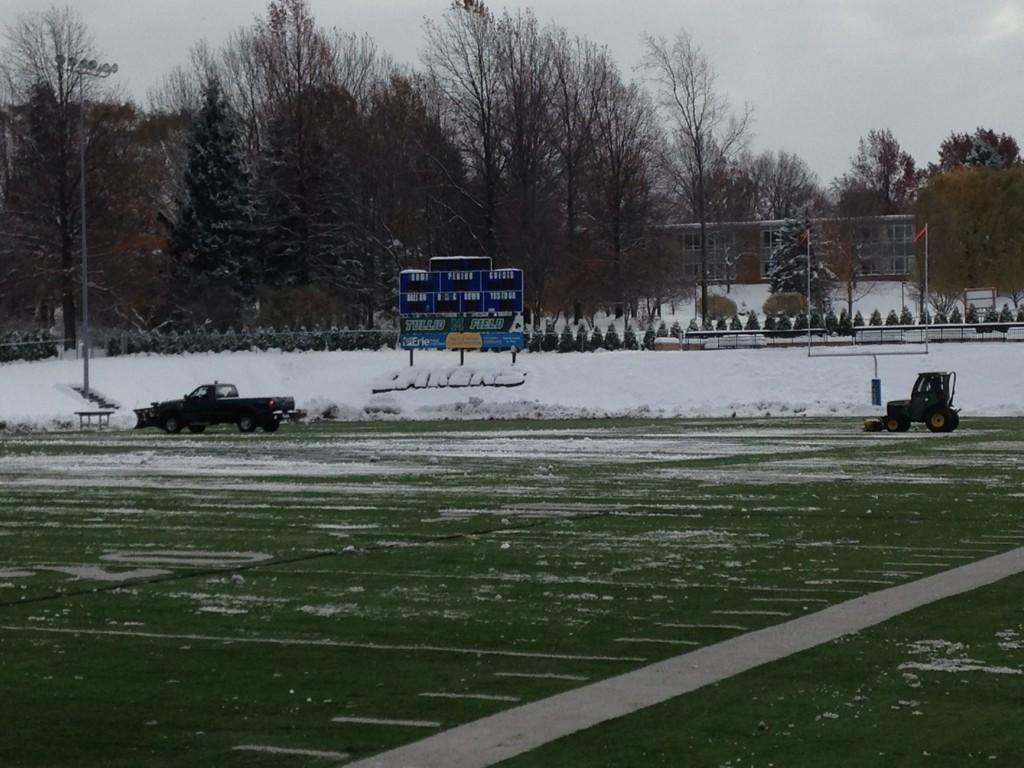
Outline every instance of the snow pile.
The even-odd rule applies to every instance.
[[[880,412],[870,404],[871,357],[808,357],[806,349],[769,349],[720,351],[557,353],[521,354],[513,367],[509,354],[467,353],[464,379],[522,381],[519,386],[461,387],[444,386],[416,386],[417,381],[430,382],[436,372],[457,371],[457,352],[418,352],[411,368],[406,352],[250,352],[96,358],[90,364],[92,388],[123,407],[111,419],[111,426],[130,428],[135,424],[132,409],[146,406],[152,401],[176,398],[202,384],[217,381],[235,383],[242,396],[292,395],[313,419],[325,414],[337,419],[548,418],[629,416],[700,417],[812,415],[863,416]],[[959,372],[957,403],[967,416],[1024,415],[1017,382],[1024,378],[1024,345],[1012,343],[932,345],[930,355],[878,356],[884,399],[906,398],[919,370],[951,370]],[[82,380],[79,361],[52,361],[0,365],[0,419],[10,429],[78,428],[74,411],[93,408],[70,388]],[[409,389],[374,394],[373,387],[385,382],[413,382]],[[898,351],[892,347],[872,347],[871,352]]]

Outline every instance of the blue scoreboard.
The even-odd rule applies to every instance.
[[[522,349],[524,342],[521,315],[524,307],[522,270],[516,269],[492,269],[490,257],[432,257],[429,270],[403,270],[399,275],[400,345],[403,349],[484,349],[505,348]]]

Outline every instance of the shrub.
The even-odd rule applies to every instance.
[[[710,320],[717,320],[730,317],[737,313],[737,305],[733,300],[727,297],[719,295],[708,295],[708,307],[707,318]],[[698,298],[696,309],[697,316],[705,316],[701,309],[702,305]]]
[[[970,304],[967,308],[964,320],[969,324],[975,324],[979,322],[978,311],[974,304]]]
[[[604,348],[613,351],[620,349],[622,345],[621,340],[613,323],[609,323],[608,329],[605,335],[604,342]]]
[[[624,333],[623,342],[623,349],[634,351],[639,349],[639,343],[635,333],[631,326],[627,323]]]
[[[576,351],[576,344],[569,324],[566,322],[559,336],[557,349],[559,353],[564,353]]]
[[[872,313],[870,317],[869,324],[871,326],[880,326],[883,324],[881,314],[879,310],[875,309]]]
[[[924,326],[932,324],[931,316],[929,311],[926,307],[919,319],[919,324]]]
[[[890,310],[886,317],[885,324],[887,326],[893,326],[900,325],[900,319],[894,310]]]
[[[984,318],[984,322],[991,323],[998,322],[999,318],[999,314],[997,312],[994,307],[990,307],[985,313]]]
[[[783,314],[788,316],[792,316],[806,309],[806,298],[800,294],[794,293],[778,293],[770,296],[765,302],[763,306],[763,310],[766,315],[775,314]]]
[[[654,329],[652,327],[648,327],[645,332],[642,344],[643,348],[647,350],[653,350],[656,336]],[[662,322],[662,327],[665,325]]]
[[[547,352],[554,351],[558,346],[558,337],[555,331],[553,322],[547,322],[541,342],[541,350]]]
[[[542,347],[542,334],[537,329],[533,329],[529,336],[529,340],[527,343],[527,347],[530,352],[540,352]]]
[[[845,308],[841,310],[837,325],[836,331],[838,335],[847,336],[852,335],[853,331],[853,325],[849,314]]]
[[[914,325],[914,318],[911,312],[908,307],[904,306],[900,315],[899,321],[901,325]]]
[[[583,352],[588,350],[589,337],[586,324],[581,322],[577,328],[575,340],[575,347],[577,352]]]
[[[830,308],[825,317],[824,326],[828,335],[834,335],[838,333],[839,327],[839,321],[833,309]]]
[[[853,321],[853,327],[863,327],[865,324],[863,317],[859,309],[855,314]]]
[[[1024,303],[1018,307],[1017,311],[1016,320],[1018,322],[1024,322]]]
[[[793,325],[788,315],[782,314],[777,317],[776,322],[776,330],[783,331],[788,331],[793,329]]]
[[[677,320],[673,322],[670,331],[670,335],[676,338],[682,338],[682,329],[680,324]],[[1021,306],[1024,308],[1024,305]]]
[[[700,327],[698,326],[696,318],[692,318],[689,323],[687,330],[690,332],[692,332],[700,330]]]
[[[935,324],[947,324],[949,321],[945,313],[940,310],[936,314],[936,315],[934,320]]]
[[[793,324],[793,330],[804,330],[808,329],[808,318],[805,312],[799,312],[796,317]]]
[[[777,329],[777,323],[775,317],[772,314],[766,315],[764,325],[764,330],[769,331],[773,331]]]
[[[1007,303],[1004,303],[998,318],[1000,322],[1013,322],[1014,318],[1013,313]]]
[[[665,322],[661,321],[657,329],[656,337],[667,337],[669,333],[668,329]],[[673,328],[678,327],[678,322],[675,322]],[[1024,306],[1021,307],[1024,308]]]
[[[950,315],[949,319],[949,323],[954,324],[962,324],[964,321],[962,317],[960,312],[959,307],[954,307]]]

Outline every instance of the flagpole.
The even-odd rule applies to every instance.
[[[925,259],[924,282],[924,311],[928,311],[927,309],[929,293],[929,227],[926,221],[925,228]],[[925,350],[927,355],[928,350],[929,334],[927,325],[924,332],[925,334]]]
[[[808,347],[808,356],[811,357],[811,259],[811,228],[810,219],[808,219],[806,232],[807,240],[807,249],[806,253],[807,265],[807,297],[806,320],[806,324]]]

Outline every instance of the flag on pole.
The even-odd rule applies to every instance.
[[[928,225],[926,224],[919,230],[918,230],[914,237],[914,241],[915,243],[923,237],[927,232]]]

